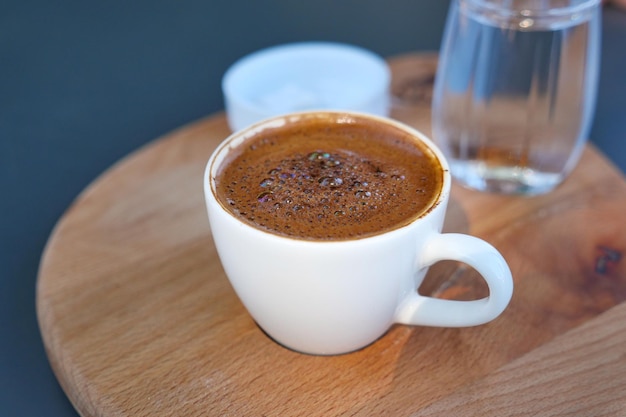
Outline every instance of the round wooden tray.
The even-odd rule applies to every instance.
[[[222,270],[211,236],[203,200],[202,181],[205,164],[214,148],[230,133],[222,113],[175,131],[117,163],[78,197],[54,230],[42,259],[37,290],[38,316],[48,356],[59,381],[82,416],[319,415],[407,415],[450,394],[624,299],[623,262],[618,271],[608,262],[603,273],[593,275],[593,266],[607,251],[624,244],[624,224],[614,222],[585,233],[582,223],[619,216],[626,206],[624,184],[595,152],[586,151],[584,165],[591,170],[578,170],[577,183],[569,183],[547,197],[525,200],[474,193],[454,187],[446,228],[476,234],[494,243],[510,262],[518,286],[512,303],[502,317],[484,326],[462,329],[395,327],[374,344],[358,352],[334,357],[318,357],[295,353],[276,344],[257,327],[238,300]],[[397,116],[429,133],[428,89],[433,86],[434,56],[393,60],[395,87],[424,89],[426,95],[412,94],[396,108]],[[484,290],[461,265],[444,265],[431,269],[425,291],[446,297],[473,298]],[[563,235],[551,243],[537,242],[536,234],[556,231]],[[407,76],[422,65],[430,65],[430,75]],[[568,256],[577,255],[574,265]],[[589,280],[590,274],[603,279]]]

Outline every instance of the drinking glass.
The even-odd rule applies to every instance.
[[[448,16],[435,83],[433,102],[433,136],[450,162],[452,175],[462,184],[474,189],[511,194],[535,195],[548,192],[561,183],[577,163],[583,150],[595,108],[600,48],[600,0],[453,0]]]

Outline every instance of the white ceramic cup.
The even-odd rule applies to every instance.
[[[227,119],[231,130],[236,131],[260,120],[282,114],[299,111],[328,109],[357,111],[379,115],[388,115],[389,103],[388,93],[391,75],[387,64],[383,58],[368,50],[353,45],[331,42],[302,42],[276,46],[257,51],[240,59],[230,66],[223,76],[222,83]]]
[[[390,119],[362,114],[377,123],[392,125],[409,132],[416,140],[424,142],[436,155],[444,171],[444,179],[439,199],[428,212],[406,226],[369,237],[342,241],[310,241],[281,236],[250,226],[235,217],[221,205],[216,197],[215,178],[218,169],[231,150],[267,129],[315,115],[329,119],[329,124],[351,114],[343,112],[316,112],[291,114],[264,121],[232,134],[217,148],[208,161],[204,176],[204,190],[211,230],[222,265],[235,291],[257,324],[278,343],[300,352],[324,355],[347,353],[364,347],[378,339],[395,323],[429,326],[460,327],[483,324],[499,316],[508,304],[512,295],[513,283],[509,267],[499,252],[483,240],[463,234],[441,233],[450,192],[451,182],[448,165],[439,149],[421,133],[410,127]],[[489,287],[489,297],[471,301],[444,300],[420,295],[417,291],[429,266],[441,260],[454,260],[463,262],[478,270]]]

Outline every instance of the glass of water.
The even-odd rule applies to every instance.
[[[462,184],[474,189],[511,194],[533,195],[549,192],[569,174],[580,158],[594,113],[598,73],[600,45],[600,0],[452,0],[439,59],[433,99],[433,136],[449,160],[453,176]]]

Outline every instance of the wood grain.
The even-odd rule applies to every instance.
[[[454,394],[419,411],[414,416],[462,416],[471,415],[488,417],[509,415],[524,416],[546,416],[551,415],[568,416],[622,416],[626,407],[624,392],[626,381],[626,305],[619,305],[600,316],[556,338],[528,354],[506,365],[482,379],[459,390]]]
[[[624,405],[618,392],[625,388],[623,345],[626,286],[626,267],[621,255],[626,252],[626,183],[616,169],[590,145],[570,178],[552,194],[527,198],[482,194],[454,186],[445,229],[478,235],[495,245],[510,263],[516,286],[511,305],[500,318],[486,325],[461,330],[396,326],[371,346],[349,355],[320,357],[297,354],[273,342],[250,319],[224,275],[211,238],[202,195],[202,172],[212,150],[230,133],[222,113],[174,131],[119,162],[80,195],[54,229],[43,256],[38,279],[37,304],[39,322],[50,362],[67,395],[82,416],[258,416],[481,415],[576,415],[619,415],[612,411]],[[424,93],[397,96],[393,116],[430,133],[429,86],[436,63],[436,56],[408,55],[391,60],[395,83],[424,89]],[[486,291],[472,270],[450,261],[432,267],[421,291],[447,298],[470,299]]]

